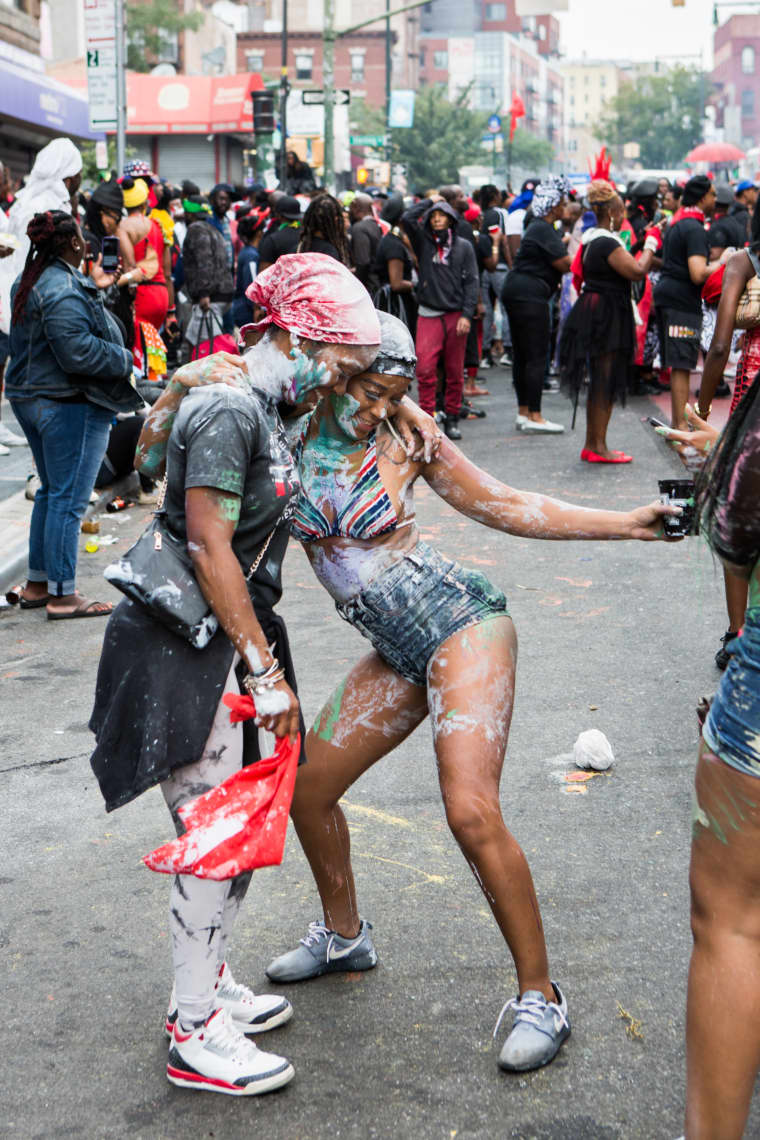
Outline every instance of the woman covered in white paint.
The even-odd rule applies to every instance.
[[[186,553],[219,627],[201,650],[168,629],[137,601],[123,600],[108,620],[90,725],[98,741],[91,761],[109,811],[122,805],[158,783],[180,832],[178,810],[258,757],[255,733],[245,737],[240,724],[233,725],[222,700],[247,672],[262,725],[280,737],[298,732],[300,713],[284,621],[273,610],[281,595],[281,566],[298,479],[279,416],[278,404],[307,402],[366,368],[376,354],[381,329],[368,294],[346,268],[330,257],[313,254],[285,258],[256,280],[257,300],[269,311],[248,359],[211,357],[183,368],[150,413],[139,444],[138,466],[155,475],[163,465],[169,427],[167,496],[160,524]],[[227,962],[228,943],[251,873],[221,883],[177,875],[171,892],[170,917],[175,980],[165,1024],[170,1043],[166,1077],[177,1086],[236,1095],[263,1093],[289,1082],[294,1070],[286,1058],[257,1049],[247,1036],[282,1025],[293,1013],[289,1002],[275,995],[258,995],[234,980]],[[179,407],[186,387],[206,382],[202,396],[195,387]]]
[[[368,768],[394,749],[430,714],[440,782],[448,823],[492,910],[516,965],[519,994],[503,1007],[514,1011],[514,1023],[498,1062],[506,1070],[530,1070],[550,1062],[570,1032],[566,999],[550,974],[538,902],[525,855],[502,821],[499,786],[512,712],[518,642],[504,595],[478,572],[460,566],[422,541],[415,524],[412,487],[419,477],[458,511],[490,527],[523,537],[554,539],[657,539],[665,509],[660,503],[623,513],[584,508],[507,487],[474,465],[446,439],[432,461],[410,459],[391,422],[415,374],[415,347],[404,324],[381,312],[381,350],[369,370],[348,382],[345,395],[329,394],[310,418],[297,449],[301,487],[290,529],[303,543],[315,573],[335,600],[338,613],[370,640],[374,648],[352,670],[327,703],[306,740],[308,763],[298,772],[291,816],[315,877],[324,910],[324,920],[313,923],[297,948],[273,961],[266,972],[273,981],[292,982],[335,971],[370,969],[377,961],[368,923],[359,916],[349,852],[351,841],[339,799]]]

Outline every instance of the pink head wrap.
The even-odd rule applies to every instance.
[[[246,297],[253,303],[266,309],[267,315],[262,321],[246,327],[261,330],[272,324],[308,339],[329,343],[360,345],[378,345],[381,339],[379,319],[367,290],[344,265],[328,255],[316,253],[298,253],[280,256],[274,264],[257,276],[246,291]]]

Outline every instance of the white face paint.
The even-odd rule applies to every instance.
[[[267,332],[264,337],[244,354],[244,359],[253,387],[276,400],[284,400],[290,403],[296,403],[293,397],[296,362],[283,354],[270,338]]]
[[[349,394],[340,395],[331,395],[331,403],[336,422],[342,431],[351,439],[358,439],[360,435],[357,431],[356,418],[360,408],[359,402]]]

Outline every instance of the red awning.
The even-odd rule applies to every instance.
[[[260,74],[240,74],[228,76],[162,76],[127,73],[128,134],[194,134],[220,132],[253,132],[251,91],[264,89]]]

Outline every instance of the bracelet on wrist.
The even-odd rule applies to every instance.
[[[285,679],[285,671],[276,660],[264,673],[247,675],[243,682],[243,686],[251,697],[264,694]]]
[[[700,409],[699,401],[695,401],[693,410],[698,417],[705,420],[708,418],[711,411],[711,405],[704,411]]]

